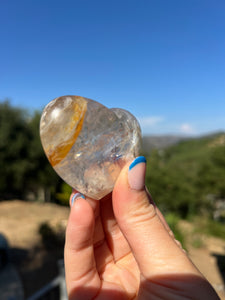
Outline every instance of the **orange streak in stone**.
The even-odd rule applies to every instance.
[[[78,125],[77,123],[76,128],[72,136],[66,141],[56,146],[53,151],[49,152],[48,154],[48,158],[50,162],[53,167],[56,165],[65,158],[68,153],[72,147],[76,140],[82,128],[85,114],[87,109],[87,107],[86,105],[82,107],[82,111],[77,112],[76,110],[80,110],[80,106],[79,108],[76,104],[75,106],[75,110],[76,112],[74,115],[69,129],[71,130],[73,126],[72,127],[73,124],[78,122]],[[80,120],[77,119],[80,117]],[[81,118],[80,116],[81,114]]]

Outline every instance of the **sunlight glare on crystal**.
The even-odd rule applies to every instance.
[[[55,108],[52,112],[51,118],[52,117],[54,119],[58,118],[58,117],[60,113],[60,109],[59,108]]]

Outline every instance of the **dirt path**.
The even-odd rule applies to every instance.
[[[11,247],[23,248],[27,249],[37,245],[40,241],[40,236],[38,235],[38,231],[40,224],[47,222],[53,225],[61,224],[63,227],[66,224],[69,213],[69,208],[56,205],[57,204],[46,203],[42,204],[34,202],[26,202],[20,201],[14,200],[16,201],[8,201],[0,202],[0,231],[5,235],[9,242]]]
[[[57,273],[57,259],[63,256],[63,248],[52,249],[49,253],[42,244],[41,238],[38,232],[40,225],[47,222],[54,228],[65,228],[69,213],[69,208],[60,206],[53,204],[44,204],[19,201],[8,201],[0,202],[0,231],[7,239],[11,248],[12,259],[18,270],[22,279],[25,291],[25,297],[29,296],[53,278]],[[211,237],[204,237],[204,247],[196,248],[189,244],[187,244],[188,253],[193,261],[204,275],[214,287],[222,300],[225,300],[224,279],[219,267],[221,263],[224,264],[225,258],[225,241],[223,240]],[[188,227],[192,226],[186,223],[181,225]]]

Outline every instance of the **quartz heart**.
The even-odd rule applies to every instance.
[[[128,161],[139,155],[141,140],[141,132],[140,127],[135,117],[127,111],[122,109],[116,108],[109,109],[96,101],[86,98],[78,96],[62,96],[51,101],[45,108],[42,114],[40,124],[40,131],[41,141],[46,155],[52,166],[61,178],[71,186],[85,195],[95,199],[100,199],[112,191],[113,187],[122,167]]]

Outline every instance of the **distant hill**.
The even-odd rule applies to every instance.
[[[195,140],[208,139],[213,139],[222,136],[222,138],[225,134],[225,132],[217,132],[215,133],[209,133],[211,134],[195,137],[191,137],[176,135],[158,135],[160,136],[154,135],[150,136],[152,135],[143,136],[142,143],[142,149],[144,153],[148,153],[150,151],[154,149],[164,149],[171,146],[175,145],[183,141]]]
[[[161,136],[143,136],[142,143],[142,149],[144,153],[146,153],[154,149],[163,149],[169,146],[174,145],[184,140],[191,139],[186,137],[173,135],[165,135]]]

